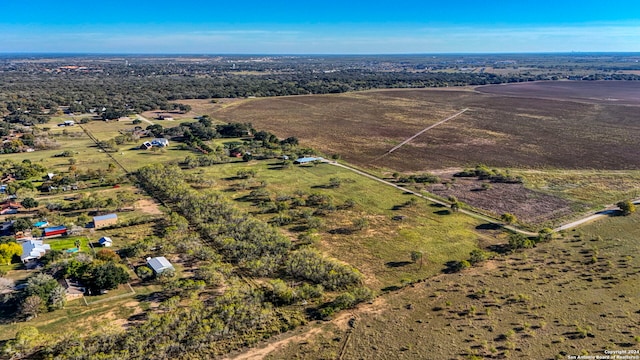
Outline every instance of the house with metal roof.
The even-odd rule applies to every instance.
[[[156,275],[158,275],[167,270],[171,270],[175,271],[175,269],[171,263],[164,257],[156,257],[152,258],[147,258],[147,264],[149,265]]]
[[[294,164],[303,164],[310,163],[316,161],[322,160],[322,158],[316,157],[303,157],[296,159],[294,162]]]
[[[24,263],[29,262],[27,261],[38,259],[44,255],[47,251],[51,249],[49,244],[44,244],[43,241],[37,240],[27,240],[21,244],[22,248],[21,261]]]

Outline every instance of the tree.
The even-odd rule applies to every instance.
[[[120,257],[117,253],[110,249],[102,249],[96,252],[96,259],[106,261],[116,262],[120,261]]]
[[[22,252],[22,247],[15,242],[9,242],[7,243],[0,244],[0,263],[5,263],[8,265],[10,264],[14,256],[19,256]]]
[[[509,236],[509,245],[512,250],[515,250],[525,248],[531,248],[534,246],[534,242],[523,235],[519,233],[514,233]]]
[[[470,252],[470,256],[469,260],[468,260],[470,264],[476,264],[484,261],[488,259],[489,255],[488,253],[480,249],[474,249],[474,250]]]
[[[25,298],[21,305],[21,313],[28,318],[35,318],[41,312],[43,303],[42,299],[36,295],[32,295]]]
[[[123,267],[112,262],[108,262],[103,264],[93,266],[90,270],[87,282],[94,293],[103,290],[109,290],[117,288],[119,284],[123,284],[129,281],[129,274]]]
[[[35,208],[39,206],[39,202],[34,199],[30,197],[26,197],[21,203],[22,206],[27,209]]]
[[[50,294],[49,301],[49,309],[52,310],[63,309],[66,304],[66,291],[63,287],[59,286],[53,289]]]
[[[152,124],[154,125],[150,125],[145,129],[152,133],[154,137],[158,137],[162,136],[164,129],[162,125],[156,124]]]
[[[508,224],[512,224],[516,222],[517,222],[517,220],[516,216],[510,213],[505,213],[501,215],[501,220]]]
[[[541,241],[547,241],[552,239],[553,235],[553,230],[550,228],[542,228],[538,233],[538,240]]]
[[[9,355],[13,358],[24,358],[36,347],[38,342],[41,338],[39,331],[35,327],[31,326],[26,326],[17,332],[14,340],[9,340],[3,350],[4,350],[5,354]]]
[[[24,218],[18,218],[14,224],[14,231],[17,232],[23,231],[29,229],[31,229],[33,225],[32,225],[30,221]]]
[[[145,265],[143,265],[136,268],[136,273],[139,278],[143,280],[146,280],[152,278],[154,274],[152,270],[152,269]]]
[[[423,253],[419,251],[411,251],[411,259],[413,263],[417,263],[419,260],[419,268],[420,270],[423,264]]]
[[[616,204],[620,209],[621,212],[626,216],[631,214],[635,212],[636,211],[636,207],[634,203],[630,200],[624,200],[626,201],[621,201]]]

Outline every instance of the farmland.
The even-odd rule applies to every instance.
[[[640,124],[636,120],[637,107],[628,105],[637,94],[638,83],[567,82],[514,84],[474,89],[416,90],[380,90],[357,93],[288,97],[239,101],[221,106],[212,104],[210,114],[221,121],[247,121],[283,136],[298,136],[306,144],[329,155],[338,154],[346,161],[388,177],[394,172],[412,173],[426,171],[442,174],[443,180],[452,181],[451,176],[462,168],[484,164],[492,168],[505,169],[523,178],[523,184],[493,184],[490,191],[480,192],[481,182],[464,180],[455,182],[445,190],[437,185],[425,189],[445,197],[453,195],[475,207],[488,211],[495,216],[505,212],[516,213],[525,224],[554,225],[588,209],[597,209],[626,197],[637,197],[639,157],[634,145],[640,136]],[[426,132],[390,154],[386,152],[423,129],[465,109],[470,108],[461,115]],[[544,95],[548,85],[550,94],[565,93],[552,99]],[[621,101],[605,101],[608,92]],[[617,171],[609,177],[605,171]]]
[[[383,90],[346,94],[253,99],[227,106],[212,113],[215,118],[225,121],[251,122],[257,127],[267,129],[281,136],[297,136],[311,146],[328,154],[340,154],[346,160],[361,166],[400,171],[417,171],[484,164],[494,167],[585,169],[637,169],[639,160],[633,144],[640,135],[640,126],[636,120],[637,107],[621,105],[565,101],[567,97],[557,100],[528,97],[525,91],[522,96],[505,96],[485,94],[470,90],[450,90]],[[386,157],[378,158],[395,145],[426,127],[463,109],[471,108],[459,117],[427,132],[402,148]],[[579,87],[578,94],[592,94],[583,87],[599,87],[598,83],[578,83],[566,82],[568,88]],[[625,93],[637,93],[637,83],[619,90]],[[515,85],[504,85],[505,90]]]

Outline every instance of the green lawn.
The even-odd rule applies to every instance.
[[[80,246],[79,251],[88,253],[92,254],[91,248],[89,246],[87,237],[82,236],[76,237],[66,237],[54,238],[45,240],[45,243],[50,245],[52,250],[56,250],[65,251],[76,247],[75,242],[80,240]]]

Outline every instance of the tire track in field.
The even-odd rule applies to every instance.
[[[408,138],[398,145],[397,145],[386,152],[386,153],[375,159],[372,161],[374,162],[390,154],[411,141],[425,132],[450,120],[451,120],[461,115],[471,109],[465,108],[459,112],[447,118],[425,128],[414,135]]]

